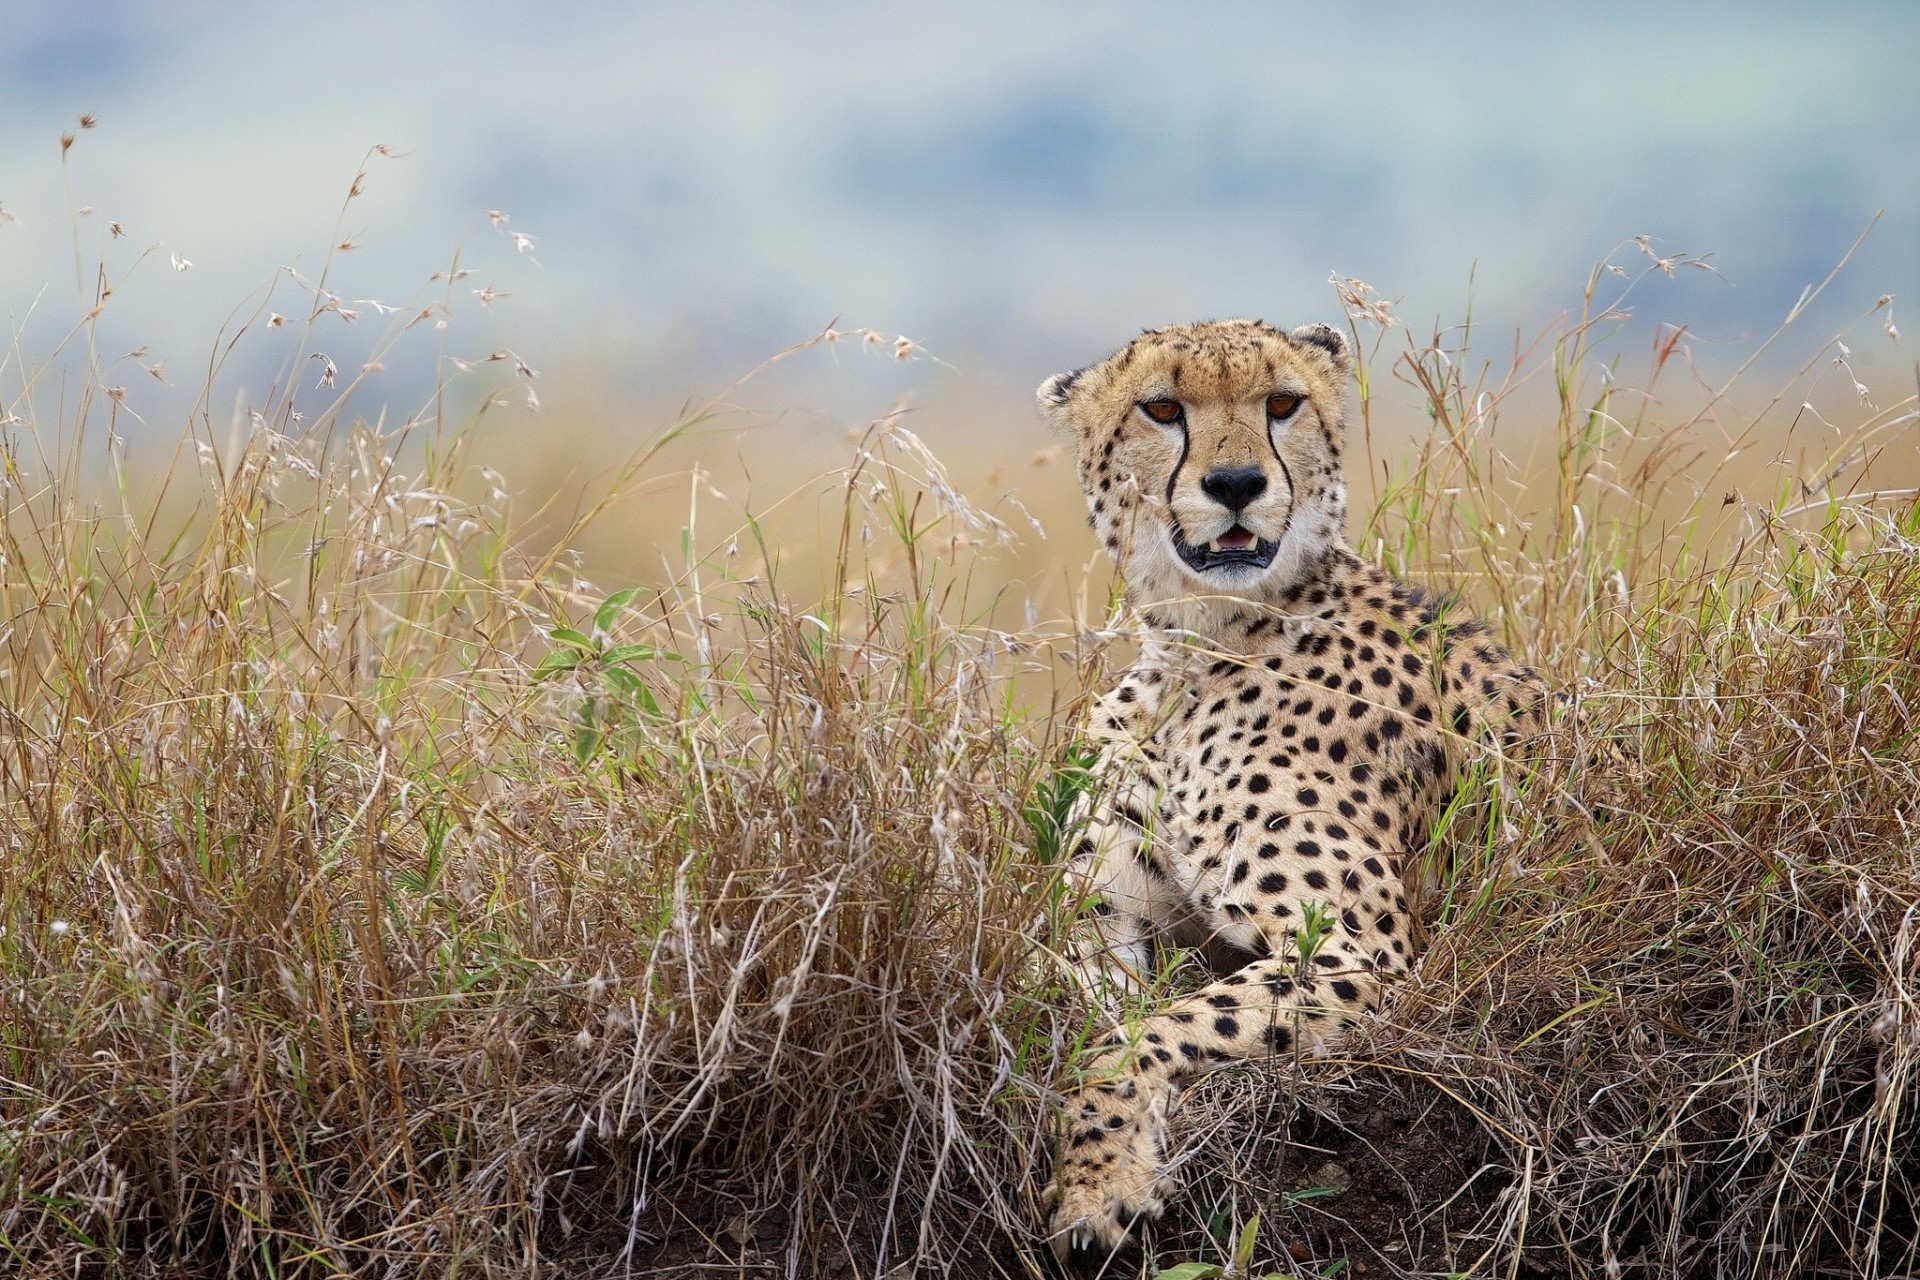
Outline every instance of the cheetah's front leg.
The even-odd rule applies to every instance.
[[[1153,970],[1155,937],[1179,933],[1189,925],[1190,910],[1185,892],[1173,876],[1150,819],[1155,803],[1150,785],[1142,779],[1128,779],[1096,806],[1085,820],[1069,866],[1069,883],[1093,904],[1072,942],[1072,958],[1077,978],[1097,1004],[1112,995],[1137,995]]]
[[[1097,1053],[1080,1090],[1066,1100],[1060,1116],[1060,1154],[1049,1196],[1052,1211],[1049,1238],[1063,1262],[1076,1253],[1110,1254],[1125,1243],[1136,1219],[1160,1215],[1170,1183],[1165,1168],[1166,1117],[1178,1087],[1200,1074],[1227,1064],[1316,1049],[1341,1021],[1364,1008],[1378,1006],[1379,975],[1366,968],[1316,969],[1301,982],[1293,958],[1260,959],[1125,1030],[1123,1038]]]

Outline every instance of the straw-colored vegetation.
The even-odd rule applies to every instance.
[[[1024,1275],[1052,1267],[1035,1222],[1049,1087],[1100,1028],[1057,961],[1074,909],[1056,879],[1082,699],[1125,654],[1125,624],[1006,633],[971,623],[963,592],[990,521],[965,503],[897,420],[875,424],[836,473],[845,515],[836,576],[807,590],[770,585],[748,529],[734,558],[689,546],[675,575],[589,590],[565,565],[580,524],[533,541],[437,407],[379,429],[350,423],[312,378],[257,405],[239,433],[197,417],[163,496],[137,501],[91,479],[82,442],[121,407],[95,366],[63,410],[17,349],[0,367],[6,477],[0,548],[0,1269],[30,1275]],[[1357,543],[1398,571],[1464,591],[1569,698],[1532,774],[1503,796],[1470,787],[1437,845],[1445,867],[1417,980],[1336,1059],[1221,1072],[1182,1104],[1184,1196],[1122,1273],[1221,1260],[1256,1213],[1250,1270],[1297,1275],[1892,1276],[1917,1269],[1920,890],[1920,504],[1885,478],[1915,473],[1913,403],[1862,404],[1832,454],[1723,481],[1728,455],[1785,409],[1702,395],[1700,413],[1665,412],[1599,367],[1610,274],[1596,273],[1587,311],[1483,384],[1459,334],[1414,343],[1356,286],[1343,295],[1371,363],[1356,431],[1389,399],[1416,397],[1434,426],[1417,456],[1373,442],[1356,453],[1389,477]],[[1779,404],[1826,399],[1827,351]],[[648,476],[653,444],[610,481],[610,495]],[[1675,379],[1677,343],[1664,344],[1644,377]],[[321,276],[306,325],[330,322]]]

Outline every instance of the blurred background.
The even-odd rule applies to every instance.
[[[1341,317],[1329,275],[1365,279],[1419,338],[1471,318],[1478,356],[1498,362],[1579,308],[1591,268],[1605,260],[1636,274],[1657,256],[1706,255],[1711,266],[1637,284],[1616,343],[1630,375],[1666,326],[1680,326],[1700,383],[1716,386],[1750,357],[1880,216],[1843,271],[1760,357],[1734,398],[1756,415],[1803,365],[1815,370],[1785,402],[1837,395],[1829,420],[1911,395],[1915,365],[1889,326],[1920,301],[1920,5],[1888,3],[1544,6],[1516,1],[1383,8],[1284,4],[537,4],[474,0],[459,5],[40,2],[9,6],[0,54],[0,295],[11,329],[0,407],[45,429],[88,376],[118,387],[130,457],[164,463],[193,413],[220,427],[292,375],[310,398],[326,361],[354,378],[352,412],[402,418],[430,404],[440,376],[504,350],[537,374],[537,414],[511,359],[483,365],[452,397],[465,416],[498,389],[481,434],[529,503],[603,470],[688,405],[719,395],[744,433],[705,434],[667,461],[706,468],[724,514],[787,492],[801,470],[845,457],[844,433],[896,404],[989,506],[1011,491],[1065,538],[1045,557],[1085,558],[1070,471],[1031,463],[1052,444],[1029,399],[1044,375],[1100,357],[1143,326],[1245,314],[1287,325]],[[679,481],[588,559],[620,579],[677,540],[691,486]],[[884,343],[820,345],[729,392],[734,378],[829,326],[879,330]],[[1418,397],[1382,378],[1382,432],[1422,430]],[[453,304],[448,329],[402,327],[436,298]],[[301,329],[322,271],[339,307]],[[92,346],[73,335],[106,283]],[[1888,475],[1917,472],[1909,436]]]

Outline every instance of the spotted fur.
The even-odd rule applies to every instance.
[[[1127,578],[1129,601],[1147,625],[1140,659],[1095,708],[1102,774],[1071,863],[1076,882],[1094,899],[1099,932],[1090,978],[1129,990],[1151,966],[1157,939],[1204,947],[1219,977],[1118,1030],[1067,1093],[1060,1111],[1050,1230],[1057,1251],[1112,1250],[1166,1202],[1166,1116],[1179,1087],[1212,1067],[1322,1048],[1344,1023],[1379,1006],[1383,984],[1407,971],[1414,951],[1404,875],[1468,753],[1513,745],[1541,719],[1540,682],[1492,641],[1486,629],[1360,560],[1344,542],[1343,402],[1352,380],[1352,357],[1341,333],[1324,325],[1284,331],[1239,319],[1148,331],[1099,364],[1050,379],[1037,392],[1043,411],[1073,435],[1092,526]],[[1305,965],[1295,943],[1309,903],[1329,911],[1333,932]]]

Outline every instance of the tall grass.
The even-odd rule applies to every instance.
[[[999,534],[897,418],[874,423],[829,478],[842,512],[834,574],[800,591],[776,582],[753,526],[642,584],[595,587],[573,573],[564,549],[703,415],[668,424],[557,537],[532,538],[447,417],[448,393],[391,427],[279,391],[229,433],[198,417],[159,497],[97,481],[70,443],[121,405],[95,373],[66,417],[43,418],[17,348],[7,377],[0,580],[0,1256],[25,1275],[298,1275],[819,1274],[1041,1274],[1050,1263],[1032,1232],[1050,1086],[1098,1025],[1055,961],[1073,913],[1052,858],[1077,775],[1080,705],[1124,656],[1126,624],[1009,634],[969,622],[991,582],[976,548]],[[1208,1254],[1258,1211],[1257,1262],[1300,1274],[1899,1275],[1916,1261],[1916,774],[1920,761],[1920,505],[1883,473],[1915,474],[1913,402],[1865,410],[1837,466],[1761,469],[1726,503],[1729,397],[1667,419],[1599,372],[1614,305],[1596,272],[1587,307],[1506,368],[1478,374],[1458,332],[1411,343],[1358,285],[1345,294],[1373,356],[1362,409],[1405,396],[1431,414],[1433,435],[1413,456],[1368,443],[1389,479],[1357,542],[1392,567],[1464,592],[1555,679],[1570,703],[1528,779],[1469,790],[1448,820],[1430,952],[1398,1001],[1334,1060],[1222,1072],[1183,1104],[1185,1197],[1149,1241],[1151,1260]],[[1524,412],[1544,462],[1518,454]]]
[[[459,447],[445,441],[402,474],[397,441],[366,425],[300,440],[259,424],[236,450],[203,449],[197,509],[180,530],[86,512],[62,479],[33,477],[11,441],[12,496],[0,533],[7,561],[6,865],[0,888],[9,1124],[0,1154],[0,1242],[21,1263],[129,1271],[355,1272],[376,1264],[522,1275],[576,1232],[618,1254],[689,1205],[704,1222],[714,1199],[784,1214],[791,1256],[810,1267],[839,1232],[899,1253],[1011,1221],[1039,1141],[1037,1080],[1050,1074],[1059,1015],[1032,963],[1045,930],[1043,870],[1024,861],[1023,781],[1042,759],[1001,696],[1019,642],[952,632],[934,614],[945,566],[913,554],[899,583],[860,579],[859,524],[886,519],[909,552],[966,509],[916,510],[911,437],[885,422],[846,476],[852,574],[827,606],[808,611],[698,563],[656,587],[586,597],[550,557],[516,548],[492,505],[457,501]]]

